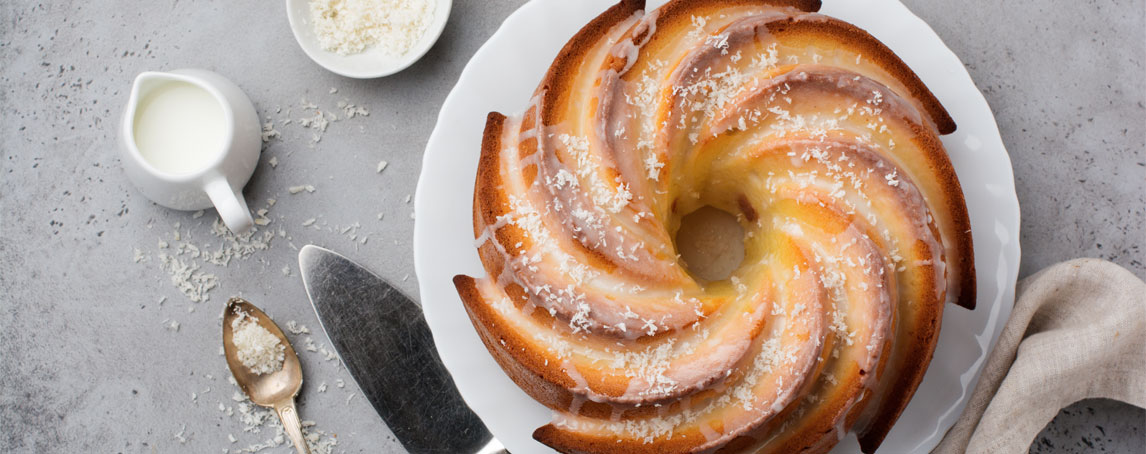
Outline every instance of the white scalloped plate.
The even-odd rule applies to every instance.
[[[474,245],[471,224],[472,193],[484,121],[489,111],[516,113],[523,108],[557,51],[580,27],[615,2],[611,0],[534,0],[513,13],[471,59],[440,111],[438,123],[429,140],[417,192],[414,254],[423,307],[442,359],[453,376],[463,398],[513,454],[553,452],[530,437],[533,430],[549,421],[550,412],[525,394],[502,371],[482,345],[450,280],[457,274],[484,275]],[[978,280],[978,308],[972,312],[953,306],[947,307],[935,356],[920,388],[879,451],[883,453],[925,453],[934,447],[960,414],[988,353],[1011,312],[1019,261],[1019,211],[1010,160],[1002,142],[992,112],[961,63],[928,25],[895,0],[826,0],[822,12],[864,28],[894,50],[935,93],[957,122],[959,131],[943,138],[964,189],[972,223]],[[859,452],[854,436],[849,435],[833,452]],[[653,0],[650,8],[664,3]]]

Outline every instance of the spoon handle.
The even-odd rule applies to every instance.
[[[298,454],[310,454],[309,448],[302,433],[301,422],[293,398],[274,405],[274,407],[279,417]]]

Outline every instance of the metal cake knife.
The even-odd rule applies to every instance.
[[[411,453],[506,453],[504,449],[462,399],[438,355],[430,331],[419,306],[400,291],[375,274],[337,253],[308,244],[300,250],[299,261],[305,287],[322,327],[361,390],[404,447]]]

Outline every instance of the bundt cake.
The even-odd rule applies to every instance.
[[[971,309],[976,301],[972,241],[962,190],[939,136],[953,132],[956,124],[919,78],[887,47],[856,26],[820,14],[815,0],[673,0],[656,10],[645,12],[642,0],[623,0],[584,26],[559,52],[521,116],[488,115],[474,193],[474,236],[487,277],[458,276],[453,280],[481,339],[503,370],[530,396],[554,411],[552,422],[534,431],[534,438],[560,452],[577,453],[762,452],[826,452],[849,431],[855,431],[865,452],[874,452],[910,400],[933,354],[945,301]],[[724,278],[698,272],[682,259],[677,235],[686,216],[706,210],[727,213],[742,230],[743,251]]]

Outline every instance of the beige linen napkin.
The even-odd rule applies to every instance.
[[[1095,259],[1079,259],[1052,266],[1020,282],[1013,312],[986,364],[964,412],[933,453],[1026,453],[1035,437],[1062,408],[1085,398],[1111,398],[1146,408],[1146,284],[1128,271],[1112,263]]]

